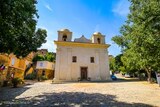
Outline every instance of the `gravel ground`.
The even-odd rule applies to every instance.
[[[40,82],[35,82],[29,85],[17,88],[5,87],[0,88],[0,106],[22,107],[38,106],[45,107],[57,106],[72,107],[84,107],[88,106],[95,107],[127,107],[156,107],[160,106],[160,86],[159,88],[157,84],[149,84],[146,82],[139,81],[133,80],[117,80],[119,81],[105,82],[94,82],[68,83],[54,84],[50,82],[52,81]]]

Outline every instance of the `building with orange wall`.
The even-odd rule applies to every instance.
[[[10,55],[6,54],[0,54],[0,65],[1,65],[5,66],[5,69],[4,70],[0,70],[0,80],[1,84],[2,84],[4,80],[9,80],[9,79],[18,77],[19,78],[24,79],[24,74],[27,68],[32,62],[32,58],[34,57],[35,53],[33,52],[31,52],[27,57],[23,58],[17,58],[15,55],[11,54]],[[30,72],[32,72],[33,68],[31,68],[27,70]]]
[[[0,66],[3,66],[1,65],[5,66],[5,69],[4,70],[0,70],[0,85],[2,85],[3,81],[6,80],[7,71],[8,69],[7,68],[9,64],[10,59],[9,58],[7,54],[2,54],[4,55],[0,54]]]
[[[37,73],[39,77],[41,76],[45,76],[49,79],[53,79],[54,77],[55,63],[47,61],[37,61],[36,68]]]

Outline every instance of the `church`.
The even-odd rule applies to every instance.
[[[101,81],[110,80],[109,66],[108,51],[109,44],[105,44],[105,36],[98,32],[93,33],[93,34],[90,39],[85,38],[83,35],[79,38],[74,38],[76,39],[72,40],[72,33],[70,30],[66,29],[62,29],[58,31],[58,40],[54,41],[55,45],[57,46],[56,53],[56,60],[55,71],[54,82],[63,81]]]

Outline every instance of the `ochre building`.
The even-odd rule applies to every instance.
[[[49,79],[53,79],[54,78],[54,74],[55,64],[53,62],[45,61],[37,61],[37,63],[36,67],[37,73],[39,77],[41,76],[45,76]]]

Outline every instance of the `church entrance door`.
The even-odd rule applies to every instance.
[[[81,80],[87,80],[88,76],[88,72],[87,69],[89,68],[85,67],[81,67]]]

